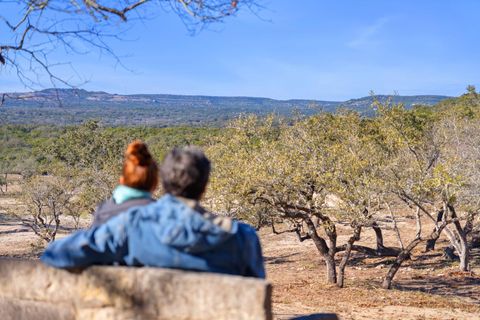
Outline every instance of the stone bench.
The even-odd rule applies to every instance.
[[[271,285],[264,280],[208,273],[189,272],[177,270],[150,268],[136,268],[103,266],[91,267],[81,272],[76,273],[48,267],[37,261],[6,259],[0,259],[0,320],[53,320],[57,319],[68,320],[127,320],[135,319],[148,320],[223,320],[268,320],[272,319],[271,292]],[[336,314],[314,314],[291,319],[304,320],[337,320]]]
[[[37,261],[30,261],[6,259],[0,259],[0,320],[71,319],[138,319],[179,320],[244,319],[267,320],[272,319],[271,306],[271,286],[268,282],[256,279],[205,273],[199,273],[165,269],[149,268],[103,267],[91,267],[78,274],[47,267]]]

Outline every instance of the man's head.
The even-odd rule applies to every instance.
[[[208,181],[211,168],[210,162],[203,152],[197,147],[190,146],[182,148],[174,148],[165,158],[160,169],[160,174],[163,187],[165,192],[173,195],[192,199],[199,200],[205,191]]]

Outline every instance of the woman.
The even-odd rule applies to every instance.
[[[146,145],[141,141],[137,140],[128,145],[125,155],[123,166],[122,175],[119,180],[120,184],[114,190],[111,198],[99,205],[94,214],[93,227],[103,223],[112,217],[133,207],[142,206],[149,204],[155,201],[151,196],[157,187],[159,182],[158,171],[158,166],[152,157]]]

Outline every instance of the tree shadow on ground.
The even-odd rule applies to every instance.
[[[399,280],[395,282],[394,287],[399,290],[406,291],[417,291],[449,297],[462,297],[467,299],[476,304],[480,304],[480,276],[476,275],[472,272],[460,272],[457,268],[451,269],[452,263],[441,258],[442,254],[430,253],[431,257],[438,257],[443,260],[426,263],[419,263],[415,261],[410,268],[424,269],[429,267],[442,268],[446,268],[443,273],[422,275],[414,275],[411,279],[405,280]],[[472,267],[480,266],[480,249],[476,248],[471,250],[471,257],[470,262]],[[420,262],[427,260],[430,257],[421,257]]]
[[[290,258],[298,255],[298,253],[291,253],[293,254],[289,254],[281,256],[277,256],[269,257],[265,256],[264,259],[265,263],[268,264],[282,264],[286,263],[295,262],[295,260],[288,259]]]
[[[369,255],[355,253],[349,260],[348,265],[348,266],[353,267],[360,267],[363,269],[373,269],[377,268],[382,265],[387,267],[388,266],[394,262],[395,258],[393,257],[383,257],[367,256]],[[368,261],[366,260],[376,259],[376,261]]]
[[[18,232],[25,232],[32,231],[29,229],[26,231],[24,231],[25,228],[29,228],[28,224],[26,223],[33,223],[33,219],[29,218],[25,218],[23,221],[16,217],[8,214],[2,213],[0,213],[0,226],[19,226]],[[67,233],[69,233],[79,230],[74,227],[70,226],[64,226],[60,225],[58,229],[59,231]],[[16,233],[15,231],[11,230],[7,231],[4,231],[0,232],[0,234],[7,234]],[[53,229],[54,227],[52,224],[51,228]]]
[[[431,276],[425,277],[417,276],[409,280],[401,280],[395,283],[394,288],[403,291],[417,291],[449,297],[464,297],[477,304],[480,304],[480,277],[471,274],[458,272],[445,275]]]
[[[0,213],[0,225],[4,225],[5,226],[21,224],[21,221],[10,215],[5,213]]]
[[[408,267],[412,269],[418,270],[437,269],[441,269],[450,267],[456,263],[455,261],[450,261],[443,258],[443,252],[442,254],[443,247],[438,246],[437,250],[428,252],[416,253],[412,254],[412,259],[406,261],[401,268]],[[371,256],[355,252],[349,261],[349,266],[354,267],[360,267],[364,269],[369,269],[378,268],[382,266],[387,268],[395,261],[395,257],[381,257]],[[474,256],[472,253],[472,264],[480,264],[474,260]],[[480,256],[479,258],[478,257],[480,263]]]
[[[480,248],[472,248],[471,251],[470,262],[472,266],[480,266]]]
[[[21,228],[18,228],[11,230],[0,231],[0,235],[13,234],[22,233],[31,232],[31,230],[29,228],[25,227]]]

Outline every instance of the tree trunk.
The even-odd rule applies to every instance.
[[[455,250],[453,246],[449,246],[443,249],[443,258],[448,261],[459,261],[459,255],[458,257],[455,253]]]
[[[330,283],[335,284],[337,279],[336,274],[336,266],[334,257],[335,251],[330,250],[326,242],[323,238],[318,235],[315,225],[310,218],[305,218],[304,220],[307,225],[308,229],[308,234],[313,241],[317,249],[321,255],[324,259],[326,265],[327,271],[327,282]]]
[[[431,239],[426,242],[425,252],[433,251],[435,248],[436,242],[438,239],[440,235],[440,232],[437,237]],[[436,222],[439,223],[441,222],[443,218],[444,210],[442,209],[437,213]]]
[[[271,227],[273,234],[277,234],[275,235],[280,234],[276,231],[274,219],[271,219]]]
[[[324,258],[327,270],[327,282],[331,284],[335,284],[337,281],[336,266],[334,258],[329,254],[325,255],[324,254]]]
[[[401,237],[400,230],[399,230],[395,216],[392,211],[390,206],[388,202],[385,203],[388,210],[393,223],[394,230],[396,234],[397,239],[401,250],[404,250],[404,245]]]
[[[478,213],[474,213],[470,212],[467,217],[467,220],[464,227],[464,232],[466,236],[467,240],[468,246],[471,249],[480,247],[480,230],[475,229],[474,220],[477,214]]]
[[[400,248],[390,247],[386,247],[384,246],[382,230],[378,225],[377,222],[373,222],[372,225],[372,229],[374,230],[376,237],[376,256],[397,256],[402,251]],[[354,246],[353,249],[354,251],[357,246]]]
[[[394,262],[391,266],[388,272],[383,281],[382,286],[385,289],[389,289],[391,288],[391,284],[394,277],[404,261],[409,257],[412,250],[421,242],[421,238],[416,238],[403,250],[400,253],[397,257]]]
[[[460,259],[460,267],[459,265],[461,271],[469,271],[469,260],[470,252],[467,240],[467,236],[465,230],[462,228],[457,216],[456,211],[453,205],[449,204],[447,209],[451,212],[452,218],[454,220],[453,224],[458,237],[459,250],[458,254]]]
[[[351,253],[352,247],[354,242],[359,240],[360,239],[361,227],[359,226],[354,228],[354,233],[349,239],[347,243],[345,252],[343,257],[340,263],[338,273],[337,282],[337,286],[343,289],[344,283],[345,268],[348,262]]]
[[[461,239],[460,244],[461,242],[461,251],[459,254],[460,262],[460,266],[459,266],[461,271],[469,271],[469,263],[470,257],[468,243],[467,245],[466,239]]]
[[[376,222],[373,222],[372,225],[372,229],[374,230],[376,237],[376,245],[377,251],[379,251],[384,248],[383,241],[383,236],[381,228],[380,228]]]
[[[397,272],[401,266],[404,261],[409,258],[412,251],[423,239],[417,236],[404,250],[403,249],[389,269],[383,281],[382,286],[385,289],[390,289],[394,278]],[[438,238],[439,235],[445,226],[444,223],[433,230],[431,234],[427,237],[427,241],[436,237]]]

